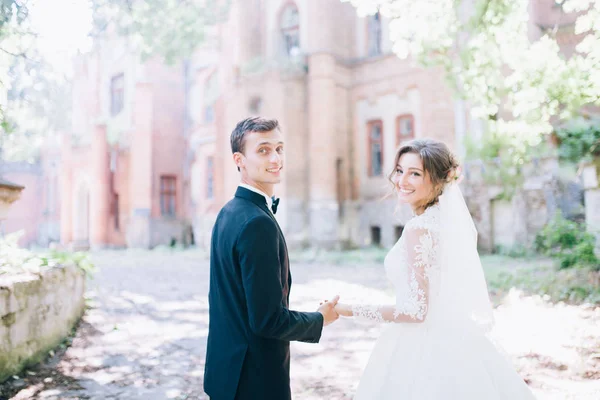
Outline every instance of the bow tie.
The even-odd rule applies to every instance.
[[[277,198],[273,196],[271,199],[272,199],[272,205],[271,207],[273,214],[276,214],[278,205],[279,204],[280,198]]]

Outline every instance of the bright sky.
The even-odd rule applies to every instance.
[[[91,46],[91,40],[88,36],[92,22],[92,15],[89,0],[34,0],[30,10],[31,22],[35,31],[39,32],[39,38],[40,50],[47,60],[59,70],[69,74],[72,69],[72,58],[78,51],[87,52]]]

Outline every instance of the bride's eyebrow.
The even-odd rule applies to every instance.
[[[409,167],[405,169],[411,170],[415,170],[420,172],[424,172],[420,169],[415,167]],[[402,166],[398,164],[396,168],[403,168]]]

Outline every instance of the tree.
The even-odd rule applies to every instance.
[[[7,105],[4,98],[4,94],[9,90],[10,86],[9,70],[15,59],[26,59],[26,51],[30,45],[33,34],[30,30],[27,24],[30,2],[27,0],[0,0],[0,163],[7,148],[7,142],[11,141],[15,138],[7,136],[13,131],[14,123],[9,117],[6,110]]]
[[[118,34],[130,38],[134,48],[138,51],[143,60],[156,56],[171,64],[190,57],[194,50],[200,46],[205,39],[207,27],[224,19],[229,9],[232,0],[215,1],[211,0],[147,0],[143,1],[129,0],[92,0],[92,6],[94,18],[93,36],[97,37],[109,30],[114,29]]]
[[[600,2],[592,0],[564,0],[561,5],[565,12],[586,12],[577,18],[574,33],[586,36],[577,47],[576,53],[569,58],[562,57],[552,31],[547,33],[539,40],[530,43],[527,34],[528,0],[340,0],[352,3],[362,15],[378,12],[390,18],[390,32],[394,53],[401,58],[412,57],[426,66],[444,66],[449,83],[456,89],[457,95],[467,101],[474,117],[486,120],[491,133],[505,136],[516,164],[526,161],[528,150],[542,141],[543,135],[552,132],[554,119],[569,119],[581,113],[584,106],[600,105]]]
[[[70,101],[70,83],[64,71],[57,70],[42,52],[45,43],[33,20],[34,15],[41,16],[40,10],[35,7],[43,3],[39,0],[0,0],[0,81],[3,100],[2,108],[0,140],[0,161],[36,161],[39,149],[46,137],[68,128]]]
[[[5,121],[8,131],[3,140],[2,160],[7,161],[25,161],[32,162],[37,159],[39,150],[45,139],[49,136],[68,129],[70,124],[71,90],[71,83],[63,73],[57,71],[40,56],[35,50],[28,51],[27,57],[14,57],[7,73],[7,100],[9,114]]]
[[[27,31],[19,29],[29,15],[28,0],[0,0],[0,66],[3,67],[0,71],[0,87],[5,89],[6,81],[6,67],[14,57],[23,57],[22,46],[15,40],[15,37],[27,36]],[[0,101],[0,128],[3,133],[8,130],[8,123],[5,118],[5,104]]]
[[[68,128],[70,101],[70,79],[64,72],[57,70],[40,50],[42,46],[30,17],[31,11],[39,11],[36,7],[47,0],[0,0],[0,85],[0,100],[6,92],[7,105],[0,101],[0,158],[6,161],[25,160],[34,160],[45,137]],[[153,57],[161,57],[168,63],[174,63],[191,56],[194,50],[203,43],[207,26],[220,20],[226,15],[231,0],[214,1],[194,0],[89,0],[93,19],[90,35],[96,40],[106,33],[116,33],[126,37],[144,60]]]

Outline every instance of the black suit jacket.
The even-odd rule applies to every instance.
[[[323,326],[323,316],[317,312],[305,313],[289,310],[289,294],[292,282],[289,267],[288,253],[284,237],[274,217],[268,209],[264,197],[258,193],[239,187],[233,199],[227,203],[219,213],[212,232],[210,264],[209,315],[209,327],[204,380],[204,390],[212,400],[282,400],[291,399],[289,371],[290,361],[289,342],[293,340],[315,343],[319,341]]]

